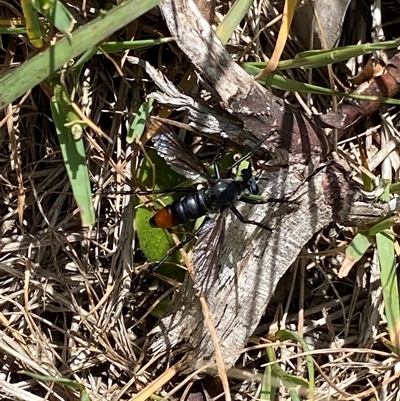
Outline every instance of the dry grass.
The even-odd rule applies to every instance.
[[[21,370],[71,379],[84,384],[92,400],[130,400],[147,387],[148,395],[143,393],[135,399],[144,399],[160,387],[163,396],[183,383],[182,389],[168,399],[182,398],[191,385],[170,366],[179,360],[166,360],[164,355],[151,355],[147,352],[149,333],[174,293],[175,286],[147,273],[145,259],[140,250],[133,226],[134,206],[126,195],[94,196],[97,222],[92,231],[82,230],[79,215],[65,170],[49,108],[49,88],[45,83],[5,110],[2,114],[0,172],[1,183],[0,340],[0,392],[2,400],[73,400],[80,396],[76,391],[61,385],[29,378]],[[372,247],[345,279],[338,280],[337,275],[345,250],[355,231],[342,227],[333,226],[318,235],[306,246],[291,270],[282,280],[253,339],[258,344],[276,326],[296,331],[306,340],[316,365],[315,399],[370,399],[399,400],[399,365],[397,357],[385,346],[387,335],[376,251]],[[97,55],[87,63],[80,87],[81,109],[112,139],[111,143],[87,128],[86,144],[92,183],[96,193],[124,190],[143,159],[143,150],[126,144],[125,137],[135,110],[155,88],[140,69],[127,63],[125,52],[112,55]],[[273,23],[266,27],[279,13],[274,7],[265,5],[254,8],[227,46],[237,60],[265,60],[275,47],[271,32],[277,33],[278,25]],[[362,165],[361,149],[372,161],[389,129],[396,127],[398,119],[397,109],[389,108],[385,112],[367,119],[347,130],[338,143],[341,155],[352,161],[355,175],[359,180],[357,165]],[[263,374],[266,362],[265,345],[244,349],[235,370],[228,374],[233,398],[250,400],[254,396],[259,397],[259,376]],[[177,84],[191,66],[174,43],[135,52],[136,56],[148,61]],[[168,32],[158,12],[154,10],[116,35],[115,41],[159,36],[154,29],[168,37]],[[33,50],[25,36],[4,36],[0,53],[3,70],[19,66]],[[296,344],[287,341],[276,352],[286,370],[301,377],[306,370],[303,358]],[[314,96],[310,99],[300,94],[286,94],[287,100],[309,111],[327,112],[332,106],[332,98]],[[397,181],[399,154],[397,149],[373,170],[375,175]],[[360,12],[351,23],[344,26],[342,44],[353,44],[352,32],[369,28]],[[287,43],[282,59],[293,58],[302,47],[294,36]],[[323,68],[313,72],[311,83],[329,87],[328,70]],[[6,17],[21,15],[16,1],[0,5],[0,14]],[[342,87],[348,87],[343,65],[335,65],[334,72]],[[213,394],[221,392],[217,380],[206,378],[202,383]],[[292,70],[290,77],[306,83],[311,79],[303,70]],[[227,5],[219,5],[214,23],[227,12]],[[186,122],[183,114],[174,112],[173,122]],[[277,397],[284,399],[290,397],[282,386]],[[77,0],[72,8],[77,18],[80,4]],[[200,88],[191,95],[201,97]],[[398,10],[392,9],[393,21]],[[214,98],[209,103],[219,104]]]

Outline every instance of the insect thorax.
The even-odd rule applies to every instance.
[[[205,196],[208,202],[212,205],[213,209],[214,209],[232,206],[240,197],[245,188],[242,182],[232,179],[223,179],[214,186],[209,188],[205,192]]]

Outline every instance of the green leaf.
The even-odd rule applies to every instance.
[[[88,393],[85,388],[85,390],[82,390],[80,396],[80,401],[90,401],[90,398]]]
[[[400,190],[400,182],[396,182],[396,183],[391,184],[389,188],[390,193],[392,193],[399,192]]]
[[[353,239],[346,250],[346,258],[348,257],[351,261],[356,262],[360,260],[368,249],[373,243],[371,237],[363,233],[358,233]]]
[[[37,48],[41,48],[43,45],[43,39],[41,25],[38,13],[34,8],[32,4],[31,0],[21,0],[21,4],[25,19],[26,25],[26,29],[28,37],[32,44]],[[0,87],[3,91],[3,87],[1,84],[1,79],[0,81]],[[0,110],[2,107],[0,105]]]
[[[383,232],[376,235],[377,248],[381,272],[381,280],[384,304],[385,312],[390,340],[390,344],[387,343],[388,347],[398,356],[400,356],[400,301],[396,267],[396,260],[394,246],[395,237],[393,232]]]
[[[167,230],[155,228],[149,225],[149,221],[154,213],[144,207],[140,207],[136,212],[135,219],[137,235],[138,235],[139,243],[140,248],[150,262],[156,262],[162,259],[173,246],[175,245],[170,234],[169,234]],[[174,263],[179,263],[179,258],[174,258]]]
[[[381,179],[379,185],[380,187],[384,188],[384,192],[383,193],[379,198],[380,201],[386,203],[390,201],[390,181],[385,179]]]
[[[56,128],[64,161],[75,199],[80,210],[82,225],[84,227],[90,227],[94,225],[95,221],[95,216],[92,199],[91,189],[83,141],[79,134],[82,131],[75,129],[81,125],[75,123],[76,116],[67,95],[60,84],[54,84],[54,95],[51,99],[50,104],[54,123]]]
[[[154,98],[150,98],[148,101],[144,102],[140,105],[139,109],[132,123],[127,136],[127,142],[131,144],[131,143],[140,141],[146,127],[146,124],[153,109]]]
[[[58,0],[32,0],[32,4],[35,9],[41,14],[45,17],[58,29],[63,33],[69,36],[74,26],[75,21],[72,15],[68,9]]]
[[[339,274],[340,278],[347,276],[347,275],[356,262],[357,262],[363,257],[365,253],[368,249],[373,243],[373,239],[368,235],[364,233],[358,233],[353,239],[347,248],[345,252],[345,258],[340,269]]]

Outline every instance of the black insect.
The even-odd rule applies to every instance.
[[[224,211],[229,209],[244,223],[250,223],[268,229],[265,225],[244,218],[235,206],[237,200],[249,203],[266,203],[264,202],[248,198],[247,195],[252,194],[256,195],[260,192],[250,167],[241,170],[241,176],[235,179],[231,178],[221,178],[216,167],[217,177],[213,179],[205,166],[199,159],[175,134],[169,132],[160,134],[153,138],[154,145],[159,155],[165,159],[172,169],[189,179],[197,179],[201,177],[207,180],[208,188],[202,189],[187,195],[162,208],[150,220],[150,225],[159,228],[169,228],[213,214],[218,214],[213,218],[206,220],[197,232],[190,236],[185,243],[197,235],[193,263],[196,273],[195,288],[202,292],[206,289],[209,279],[213,272],[216,273],[224,239],[225,227],[225,215]],[[162,263],[170,256],[171,252],[158,264]]]

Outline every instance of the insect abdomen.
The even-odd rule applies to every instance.
[[[170,228],[201,217],[212,211],[212,208],[208,201],[204,191],[202,190],[189,195],[175,201],[171,204],[158,211],[150,220],[150,225],[154,227],[163,228]]]

